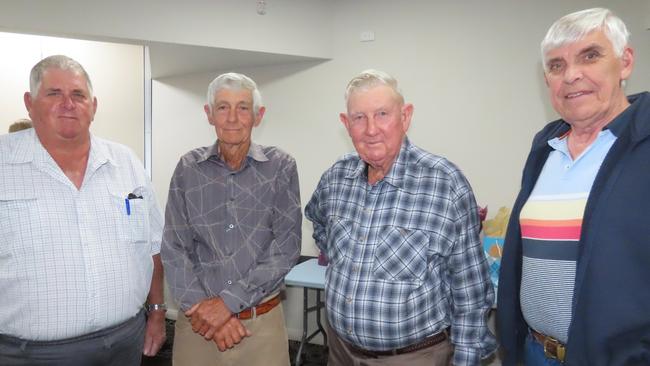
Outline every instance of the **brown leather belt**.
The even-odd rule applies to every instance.
[[[351,351],[369,357],[376,358],[382,356],[388,356],[404,354],[428,348],[438,344],[448,339],[449,330],[448,328],[436,334],[426,338],[422,341],[402,348],[389,350],[379,351],[366,350],[347,343],[347,344]]]
[[[563,363],[564,363],[566,354],[566,346],[559,341],[549,336],[540,333],[532,329],[530,329],[533,338],[543,346],[545,356],[551,359],[555,359]]]
[[[265,302],[261,303],[257,306],[246,309],[240,312],[234,315],[241,320],[251,319],[268,312],[281,303],[280,296],[279,294]]]

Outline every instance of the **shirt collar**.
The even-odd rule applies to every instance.
[[[402,186],[407,164],[409,157],[409,149],[411,145],[408,137],[405,137],[403,141],[398,154],[390,169],[382,180],[396,187],[400,187]],[[367,163],[359,157],[357,165],[345,178],[354,179],[363,176],[367,177],[366,171],[367,169]]]
[[[16,141],[16,145],[13,154],[9,160],[10,163],[20,163],[37,162],[39,163],[49,161],[51,158],[45,148],[41,143],[34,129],[32,128],[23,133]],[[107,162],[117,167],[119,165],[106,148],[105,144],[102,144],[96,137],[91,134],[91,145],[89,155],[89,162],[92,162],[92,166],[98,167]],[[91,163],[87,166],[91,167]]]
[[[197,162],[199,163],[206,161],[213,157],[220,161],[222,161],[219,150],[218,139],[214,144],[210,146],[202,152],[200,157]],[[269,159],[264,152],[261,146],[252,142],[251,142],[247,156],[256,161],[260,162],[264,162],[269,161]]]
[[[104,164],[108,163],[115,167],[120,167],[118,162],[109,151],[106,144],[102,141],[91,134],[90,137],[91,143],[88,161],[88,167],[92,171]]]

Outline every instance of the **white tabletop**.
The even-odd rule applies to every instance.
[[[294,266],[286,276],[285,279],[285,284],[291,286],[299,286],[318,289],[324,289],[325,279],[325,272],[327,267],[319,265],[317,259],[313,258]]]

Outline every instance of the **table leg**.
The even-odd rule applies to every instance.
[[[297,351],[295,362],[295,366],[301,366],[301,356],[304,345],[307,339],[308,325],[308,290],[305,286],[303,289],[303,331],[301,341],[299,347]]]
[[[327,335],[321,323],[321,310],[324,306],[324,305],[321,301],[321,294],[322,290],[317,290],[317,301],[316,299],[317,309],[316,313],[317,317],[316,320],[318,328],[318,329],[322,334],[323,336],[324,346],[326,350],[328,346],[327,338]]]

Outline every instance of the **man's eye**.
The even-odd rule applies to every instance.
[[[548,68],[550,72],[557,72],[561,70],[562,68],[562,64],[560,63],[552,63],[548,65]]]
[[[591,51],[593,52],[589,52],[584,55],[584,59],[590,61],[594,60],[600,57],[600,56],[599,52],[595,51]]]

